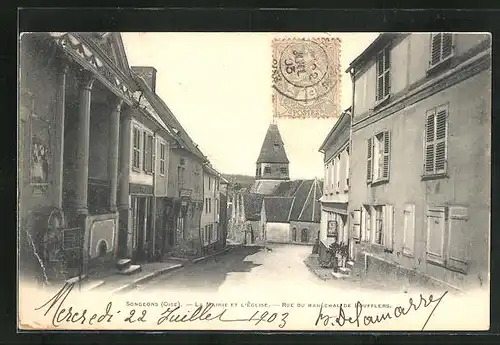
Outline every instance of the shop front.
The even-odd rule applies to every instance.
[[[150,185],[144,185],[131,183],[130,188],[131,208],[130,206],[131,218],[131,233],[128,240],[128,246],[131,258],[135,262],[145,262],[149,260],[154,256],[153,249],[153,239],[154,235],[153,226],[153,219],[154,215],[153,210],[153,205],[154,201],[153,196],[153,187]]]
[[[319,242],[319,253],[320,261],[326,264],[332,264],[332,259],[334,267],[345,264],[349,257],[349,235],[348,230],[347,203],[342,203],[328,204],[324,203],[322,207],[322,225],[321,238]]]

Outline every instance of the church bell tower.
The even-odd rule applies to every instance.
[[[271,123],[268,129],[262,145],[261,150],[256,163],[256,173],[255,180],[273,180],[278,181],[289,180],[289,161],[286,154],[284,146],[277,124]]]

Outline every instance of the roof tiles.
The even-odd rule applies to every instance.
[[[280,133],[276,124],[270,124],[263,142],[259,156],[256,163],[289,163],[284,147],[284,144],[281,137]]]

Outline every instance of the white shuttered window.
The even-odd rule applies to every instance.
[[[367,183],[382,181],[388,181],[390,176],[390,167],[391,145],[391,131],[385,130],[372,137],[367,140]]]
[[[377,73],[376,96],[376,101],[380,101],[384,99],[389,95],[390,91],[390,48],[386,46],[377,56],[377,63],[376,67]]]
[[[426,112],[425,134],[424,163],[424,175],[446,174],[448,149],[447,145],[448,127],[448,105],[444,105],[433,109]]]
[[[453,35],[450,33],[431,33],[431,48],[430,67],[433,67],[437,65],[446,60],[453,55]]]
[[[464,273],[467,273],[468,257],[468,248],[470,244],[470,231],[468,221],[468,211],[466,207],[458,206],[443,206],[441,207],[433,207],[428,209],[427,222],[427,237],[426,241],[427,249],[427,257],[429,261],[439,263],[450,269]],[[485,247],[485,250],[489,249]]]

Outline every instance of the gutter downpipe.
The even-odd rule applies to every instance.
[[[349,134],[349,152],[352,152],[352,123],[354,114],[355,104],[355,71],[354,67],[350,67],[349,72],[351,77],[352,85],[352,99],[350,119]],[[355,262],[355,256],[354,243],[353,245],[351,254],[351,246],[348,242],[348,260],[353,259]],[[350,223],[349,228],[350,235],[348,241],[352,243],[352,227],[351,218],[349,215],[349,211],[347,216]],[[350,174],[351,170],[349,166],[348,181],[352,181]],[[349,209],[349,196],[348,201],[347,209]],[[365,271],[366,269],[366,259],[365,261]],[[351,161],[349,158],[349,162]]]

